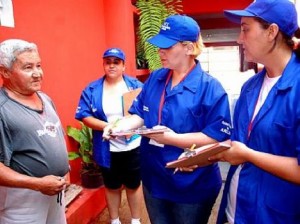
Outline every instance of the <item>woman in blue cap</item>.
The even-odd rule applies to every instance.
[[[159,125],[168,127],[170,131],[160,134],[153,134],[142,137],[141,148],[141,170],[145,202],[151,223],[156,224],[207,224],[213,206],[220,190],[222,182],[219,168],[217,164],[186,170],[191,172],[186,172],[182,169],[174,174],[174,169],[165,168],[167,162],[177,159],[185,149],[190,147],[194,144],[198,147],[207,144],[227,140],[230,136],[231,126],[229,105],[227,95],[220,83],[214,78],[202,70],[199,61],[195,59],[200,53],[203,47],[199,26],[196,21],[187,16],[179,15],[173,15],[168,17],[162,25],[159,33],[147,41],[158,47],[158,51],[163,67],[151,73],[140,94],[130,109],[132,116],[120,122],[117,128],[120,129],[124,128],[129,129],[144,125],[149,128]],[[109,128],[105,132],[109,134]]]
[[[140,224],[140,220],[142,192],[140,187],[141,179],[140,175],[139,154],[140,136],[135,135],[130,138],[119,138],[108,141],[103,141],[102,136],[104,127],[109,123],[114,123],[124,116],[123,111],[123,102],[122,98],[123,94],[142,86],[142,83],[135,78],[130,77],[124,74],[125,68],[125,54],[120,48],[110,48],[105,51],[103,55],[103,66],[105,74],[103,77],[91,83],[82,91],[75,117],[89,127],[93,129],[93,156],[98,165],[100,165],[103,176],[105,188],[106,199],[111,220],[111,224],[120,224],[119,215],[119,209],[121,201],[121,192],[124,185],[125,188],[132,217],[131,224]]]
[[[288,0],[257,0],[251,4],[244,10],[225,10],[225,16],[230,20],[241,24],[241,32],[237,41],[242,46],[247,61],[264,64],[264,68],[250,79],[243,85],[239,99],[236,104],[233,121],[234,130],[232,137],[232,147],[224,153],[219,154],[211,159],[218,159],[232,163],[227,179],[219,213],[218,222],[262,224],[271,223],[286,223],[293,224],[300,223],[300,105],[299,101],[300,85],[300,50],[295,48],[293,39],[299,32],[297,21],[297,14],[294,4]]]

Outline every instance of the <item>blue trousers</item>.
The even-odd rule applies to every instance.
[[[143,186],[144,196],[147,209],[150,220],[152,224],[207,224],[211,213],[212,208],[218,195],[218,192],[216,192],[216,195],[209,200],[199,203],[188,204],[182,203],[178,203],[167,200],[155,198],[149,193],[145,186]]]

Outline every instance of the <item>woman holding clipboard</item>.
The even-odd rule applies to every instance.
[[[158,125],[168,127],[169,131],[158,134],[150,134],[142,137],[141,146],[141,170],[145,202],[150,219],[152,224],[196,224],[207,223],[213,206],[220,190],[222,182],[219,167],[215,164],[195,169],[191,172],[178,172],[174,174],[174,169],[165,168],[167,162],[177,159],[182,153],[184,148],[188,148],[194,144],[198,147],[207,144],[225,140],[230,138],[231,125],[228,98],[226,93],[220,83],[214,78],[202,70],[199,62],[196,58],[201,52],[203,45],[200,33],[200,28],[195,20],[187,16],[179,15],[173,15],[168,17],[162,25],[159,33],[147,41],[158,47],[158,51],[163,67],[151,73],[142,90],[130,109],[131,117],[121,120],[115,128],[108,126],[105,130],[104,137],[109,139],[111,131],[137,128],[144,125],[148,128],[152,128]]]
[[[110,48],[105,51],[103,55],[103,66],[105,74],[102,78],[92,82],[83,90],[81,95],[76,113],[76,119],[83,121],[84,124],[93,129],[93,156],[95,160],[100,167],[102,172],[104,181],[106,198],[111,219],[111,224],[120,224],[119,213],[119,209],[121,201],[121,195],[123,186],[125,188],[132,217],[131,224],[140,224],[141,202],[142,193],[140,185],[141,181],[140,173],[139,154],[140,136],[135,135],[128,138],[122,137],[103,142],[102,136],[104,127],[109,123],[116,123],[124,116],[123,107],[123,95],[142,86],[142,83],[135,78],[130,77],[124,74],[125,68],[125,54],[120,48]]]

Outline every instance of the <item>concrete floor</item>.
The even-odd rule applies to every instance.
[[[130,224],[131,218],[129,209],[126,197],[125,191],[123,191],[122,195],[122,199],[120,211],[120,219],[122,223],[123,224]],[[107,207],[92,223],[89,224],[110,224],[110,220]],[[223,188],[223,186],[214,206],[209,220],[208,224],[212,224],[216,223],[216,218],[222,194]],[[149,219],[145,205],[143,200],[142,210],[142,214],[141,218],[142,224],[151,224]],[[228,163],[227,163],[219,163],[221,171],[222,178],[224,183],[228,171],[229,165]]]

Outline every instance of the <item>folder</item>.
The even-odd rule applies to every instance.
[[[138,88],[136,89],[135,89],[123,94],[122,98],[123,100],[123,115],[125,116],[129,115],[128,111],[130,108],[132,104],[135,99],[139,94],[141,92],[142,88]]]
[[[198,167],[201,167],[209,165],[215,162],[209,161],[208,158],[214,155],[226,150],[230,148],[230,141],[226,141],[224,142],[220,142],[207,145],[197,148],[192,151],[188,151],[183,153],[186,155],[180,158],[180,156],[177,160],[171,161],[166,164],[166,168],[170,168],[187,167],[195,165],[198,165]]]

